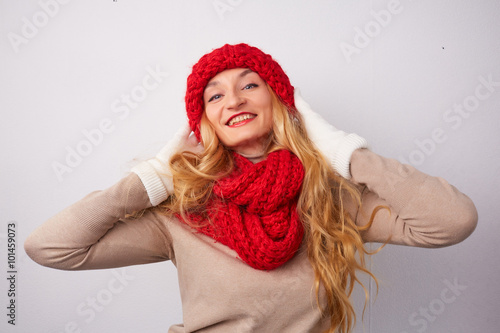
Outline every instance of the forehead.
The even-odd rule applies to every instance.
[[[257,73],[247,68],[236,68],[232,69],[228,69],[221,72],[216,75],[208,82],[206,87],[205,88],[205,89],[212,86],[215,86],[225,81],[236,80],[246,77],[246,76],[254,74],[260,78]]]

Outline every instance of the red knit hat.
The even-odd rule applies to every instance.
[[[189,124],[199,141],[200,138],[200,131],[199,127],[204,108],[203,95],[205,87],[212,78],[219,73],[227,69],[240,68],[247,68],[257,73],[273,90],[281,99],[282,102],[290,109],[295,109],[294,100],[294,89],[288,77],[280,66],[270,55],[263,53],[260,49],[244,44],[231,45],[227,44],[201,57],[199,61],[193,66],[192,71],[187,80],[187,89],[185,99],[186,109],[189,120]]]

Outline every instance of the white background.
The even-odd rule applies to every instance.
[[[65,272],[39,266],[26,257],[21,246],[28,234],[45,220],[93,190],[106,188],[122,178],[136,162],[153,155],[168,139],[185,118],[183,102],[186,76],[200,56],[225,43],[245,42],[257,46],[277,59],[308,102],[336,127],[365,136],[374,152],[409,162],[424,172],[445,178],[473,199],[479,211],[479,226],[465,242],[445,249],[424,249],[388,246],[371,260],[372,269],[381,282],[377,299],[370,304],[361,323],[362,293],[357,289],[355,298],[359,316],[356,332],[440,332],[498,332],[500,297],[500,260],[497,250],[500,209],[498,190],[500,181],[500,7],[498,1],[390,1],[252,1],[248,0],[160,1],[105,0],[97,1],[24,1],[0,0],[0,107],[1,187],[0,210],[0,332],[166,332],[169,326],[182,320],[175,268],[170,262],[113,270]],[[17,223],[17,264],[16,327],[7,324],[7,223]],[[148,91],[140,87],[149,70],[161,71],[156,88]],[[95,130],[103,120],[111,128],[90,145],[83,132]],[[66,160],[70,150],[79,149],[86,154],[69,167]],[[133,94],[137,104],[127,108],[121,98]],[[93,311],[89,303],[93,297],[102,303]],[[488,88],[481,84],[482,79],[497,82]],[[63,173],[54,171],[54,165],[66,165]],[[460,289],[449,290],[449,284],[459,284]],[[460,115],[454,111],[458,106],[466,110]],[[370,293],[375,296],[375,285],[370,284]],[[116,274],[126,277],[120,285]]]

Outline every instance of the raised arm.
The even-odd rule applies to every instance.
[[[173,189],[173,182],[168,165],[171,155],[180,149],[189,149],[193,151],[200,149],[193,140],[189,140],[190,128],[186,123],[180,129],[158,154],[155,158],[145,161],[133,168],[131,174],[107,190],[94,192],[50,219],[32,233],[25,242],[25,250],[33,260],[43,265],[55,268],[71,270],[107,268],[155,262],[173,258],[172,241],[165,223],[168,219],[163,216],[159,217],[156,213],[149,211],[137,218],[126,219],[126,215],[157,205],[166,199]]]
[[[476,226],[478,217],[476,207],[470,199],[442,178],[429,176],[408,165],[404,165],[395,160],[382,157],[366,149],[358,149],[352,155],[350,168],[353,182],[365,186],[362,196],[362,209],[357,214],[357,224],[362,225],[367,224],[374,209],[379,206],[387,206],[390,210],[384,209],[378,210],[371,227],[361,235],[366,242],[387,242],[396,244],[425,247],[437,247],[451,245],[462,241],[472,233]]]
[[[408,165],[403,165],[395,160],[382,157],[368,150],[366,140],[353,133],[349,134],[339,130],[329,124],[318,114],[313,111],[296,90],[295,95],[295,105],[304,118],[308,134],[317,147],[327,157],[337,174],[365,188],[362,195],[362,210],[358,211],[357,207],[350,207],[349,212],[356,216],[357,225],[367,225],[372,213],[378,207],[385,206],[390,209],[379,209],[371,227],[361,235],[366,242],[385,242],[426,247],[446,246],[462,241],[473,231],[477,223],[477,211],[471,200],[443,179],[429,176]]]
[[[42,265],[54,268],[68,270],[98,269],[156,262],[171,258],[170,236],[166,227],[151,211],[138,218],[134,219],[126,219],[125,215],[147,208],[151,206],[150,200],[140,179],[136,174],[132,173],[107,190],[93,192],[48,220],[34,231],[25,242],[26,253],[36,262]]]

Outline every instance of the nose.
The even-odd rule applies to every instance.
[[[246,103],[246,100],[238,90],[232,90],[228,92],[226,92],[226,108],[229,110],[237,110],[243,105]]]

